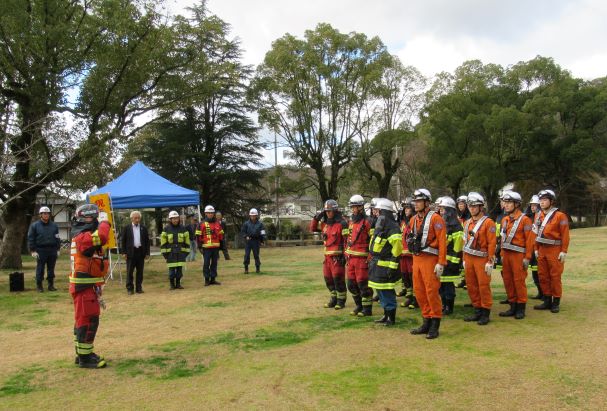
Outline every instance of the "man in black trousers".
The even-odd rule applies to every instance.
[[[131,295],[135,292],[140,294],[143,293],[142,285],[144,262],[145,258],[150,256],[150,243],[148,231],[146,227],[140,224],[142,214],[138,211],[133,211],[130,215],[131,223],[123,228],[121,235],[121,241],[120,248],[126,260],[127,270],[127,281],[126,286],[128,294]],[[136,269],[135,284],[135,288],[133,284],[133,273]]]

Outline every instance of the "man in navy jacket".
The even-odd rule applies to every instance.
[[[259,273],[261,264],[259,255],[260,245],[264,243],[266,234],[263,223],[259,219],[258,209],[252,208],[249,213],[249,219],[243,225],[241,231],[241,235],[245,240],[244,270],[244,274],[248,274],[248,268],[250,261],[250,254],[252,250],[255,259],[256,273]]]
[[[44,206],[39,209],[40,219],[30,225],[28,232],[28,244],[31,255],[37,259],[36,274],[36,283],[38,292],[44,292],[42,284],[44,279],[44,271],[46,265],[47,271],[48,291],[58,291],[54,286],[54,281],[55,275],[54,271],[61,243],[59,235],[58,227],[50,218],[51,213],[48,207]]]

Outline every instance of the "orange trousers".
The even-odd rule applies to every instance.
[[[434,271],[435,267],[438,262],[438,256],[430,254],[423,253],[418,256],[413,256],[413,286],[415,295],[422,312],[423,318],[442,318],[442,304],[439,292],[441,284]]]
[[[474,256],[464,253],[465,272],[465,276],[468,294],[474,308],[482,308],[491,309],[492,304],[491,277],[485,273],[485,266],[488,261],[488,257],[480,257]]]
[[[502,249],[502,276],[509,303],[527,303],[527,292],[526,283],[527,271],[523,265],[524,254],[519,252],[511,251]]]
[[[538,272],[541,289],[545,296],[560,297],[562,296],[562,274],[564,270],[564,264],[557,259],[560,252],[560,247],[554,246],[546,246],[540,245],[538,248]]]

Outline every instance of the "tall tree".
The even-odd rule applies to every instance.
[[[262,206],[267,197],[260,184],[261,174],[260,165],[262,145],[258,136],[258,130],[248,113],[251,108],[245,101],[247,83],[251,74],[251,68],[242,64],[242,52],[238,41],[229,38],[229,25],[207,11],[206,2],[189,9],[191,17],[177,17],[180,40],[193,59],[186,69],[178,72],[163,92],[185,96],[165,112],[166,120],[153,125],[139,134],[129,146],[124,160],[128,162],[138,158],[165,177],[182,185],[199,190],[202,204],[212,204],[217,208],[234,216],[243,215],[250,206]]]
[[[33,211],[36,195],[41,189],[62,178],[81,162],[96,156],[100,148],[113,140],[122,138],[133,130],[135,119],[159,106],[164,101],[154,97],[154,91],[172,69],[184,59],[175,56],[172,30],[156,10],[159,1],[112,0],[102,1],[78,0],[7,0],[0,3],[0,89],[4,122],[2,129],[2,180],[0,186],[5,230],[0,251],[0,267],[21,267],[19,247],[27,229],[28,217]]]
[[[372,98],[373,87],[379,80],[390,59],[385,47],[377,37],[369,39],[362,33],[343,34],[327,24],[319,24],[316,29],[306,31],[303,40],[287,34],[275,41],[256,72],[251,95],[258,107],[260,122],[279,134],[287,142],[299,164],[313,169],[316,177],[312,182],[318,191],[322,200],[336,198],[343,168],[351,161],[356,149],[357,138],[366,120],[365,104]]]
[[[364,166],[361,174],[370,176],[376,183],[376,195],[380,197],[387,197],[392,179],[401,165],[401,158],[409,145],[416,136],[413,128],[413,124],[423,103],[425,79],[418,70],[410,66],[404,66],[397,56],[391,56],[390,62],[381,75],[380,81],[376,83],[373,92],[376,98],[370,105],[371,119],[360,134],[360,148],[356,159]]]

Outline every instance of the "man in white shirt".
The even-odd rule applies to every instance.
[[[135,292],[139,294],[143,292],[142,286],[143,276],[143,271],[145,258],[150,256],[150,244],[148,232],[146,227],[140,224],[141,220],[141,213],[138,211],[133,211],[130,215],[131,223],[123,228],[121,235],[121,242],[120,246],[121,252],[126,260],[127,270],[127,279],[126,286],[128,294],[131,295]],[[137,274],[133,277],[134,272]]]

